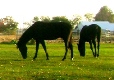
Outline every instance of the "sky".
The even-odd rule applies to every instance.
[[[19,26],[23,26],[23,22],[25,22],[29,21],[33,19],[33,17],[38,16],[47,16],[51,17],[56,16],[65,16],[69,18],[70,18],[74,15],[77,15],[84,16],[84,14],[89,13],[95,14],[94,15],[98,13],[101,7],[106,6],[114,12],[114,7],[113,0],[1,0],[0,9],[1,10],[0,13],[0,18],[3,18],[7,16],[11,16],[13,17],[15,21],[19,22]]]

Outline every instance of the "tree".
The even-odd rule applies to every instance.
[[[0,25],[0,33],[4,32],[5,28],[5,24],[3,22],[1,18]]]
[[[106,6],[105,6],[101,7],[101,8],[98,13],[97,13],[95,17],[95,21],[105,21],[114,22],[114,15],[112,11],[113,10],[111,10]]]
[[[53,19],[51,21],[61,22],[64,21],[62,22],[67,22],[71,24],[73,28],[72,21],[67,18],[65,17],[67,16],[56,16],[51,18]]]
[[[39,21],[39,17],[35,16],[32,21],[31,19],[31,22],[24,22],[23,24],[27,26],[25,29],[29,27],[34,23],[37,21]]]
[[[51,18],[53,19],[50,21],[58,21],[61,22],[59,21],[69,22],[69,20],[64,16],[56,16]]]
[[[71,24],[73,27],[77,26],[82,19],[83,18],[79,15],[73,15],[73,17],[71,21],[70,19]]]
[[[44,17],[46,16],[41,16],[40,19],[42,21],[50,21],[50,18],[48,16]]]
[[[35,16],[32,21],[34,23],[37,21],[39,21],[39,17]]]
[[[89,13],[87,13],[84,15],[87,21],[91,21],[94,20],[93,14]]]
[[[81,16],[77,15],[73,15],[73,17],[70,21],[66,16],[58,16],[52,17],[52,20],[51,18],[47,16],[45,17],[46,16],[41,16],[40,18],[36,16],[33,18],[32,23],[36,22],[37,21],[54,21],[58,22],[62,21],[70,23],[72,26],[73,27],[79,23],[82,18]],[[25,22],[23,23],[29,26],[32,24],[28,22]]]
[[[70,23],[72,26],[73,27],[79,23],[82,18],[80,18],[82,17],[78,15],[77,17],[77,15],[73,15],[73,17],[70,21],[67,17],[66,19],[66,16],[57,16],[52,18],[52,21],[62,21]]]
[[[18,27],[18,22],[15,22],[11,16],[7,16],[4,18],[0,19],[0,24],[1,22],[0,29],[1,34],[2,33],[11,34],[15,34],[16,33],[17,25]]]
[[[23,24],[28,25],[30,28],[31,24],[32,24],[38,21],[50,21],[50,18],[48,16],[44,17],[46,16],[41,16],[40,18],[36,16],[35,16],[31,22],[33,23],[28,22],[24,22]]]

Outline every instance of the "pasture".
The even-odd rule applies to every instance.
[[[100,54],[99,58],[94,58],[90,49],[88,43],[86,43],[86,56],[84,57],[80,57],[78,52],[76,43],[74,44],[73,42],[74,48],[74,59],[72,62],[70,59],[70,50],[68,53],[65,61],[62,61],[65,49],[64,48],[64,44],[62,43],[46,43],[48,52],[49,54],[49,59],[51,60],[46,60],[45,52],[44,51],[41,45],[40,46],[38,56],[38,58],[34,61],[31,59],[34,57],[35,49],[35,45],[27,45],[28,49],[28,58],[25,60],[23,60],[19,50],[17,50],[15,45],[13,44],[0,44],[0,80],[94,80],[113,80],[114,78],[114,44],[112,43],[101,43],[100,50]]]

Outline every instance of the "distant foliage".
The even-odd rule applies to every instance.
[[[26,25],[28,25],[28,27],[32,26],[30,25],[38,21],[57,21],[55,22],[61,21],[70,23],[72,26],[72,27],[76,27],[76,26],[82,19],[82,17],[78,15],[73,15],[72,19],[70,20],[65,16],[56,16],[51,18],[47,16],[40,16],[42,17],[35,16],[32,21],[32,23],[26,22],[23,23]]]
[[[63,22],[66,22],[71,23],[70,19],[69,21],[65,16],[55,16],[57,17],[52,17],[52,20],[50,21],[61,22],[59,21]]]
[[[34,23],[37,21],[39,21],[39,18],[36,16],[35,16],[32,21]]]
[[[35,40],[33,39],[32,39],[26,44],[33,45],[35,44]]]
[[[105,6],[101,7],[101,8],[98,13],[97,13],[95,17],[95,21],[105,21],[114,22],[114,15],[112,11],[113,10],[111,10],[106,6]]]
[[[42,21],[50,21],[51,19],[47,16],[41,16],[40,19]]]
[[[93,21],[94,19],[93,14],[89,13],[87,13],[84,15],[87,21]]]
[[[17,25],[18,27],[18,22],[15,22],[11,16],[7,16],[4,18],[0,19],[0,33],[9,34],[15,34],[16,33]]]

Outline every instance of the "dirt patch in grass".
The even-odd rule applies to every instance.
[[[8,42],[12,40],[16,40],[17,39],[16,35],[0,35],[0,42]]]

